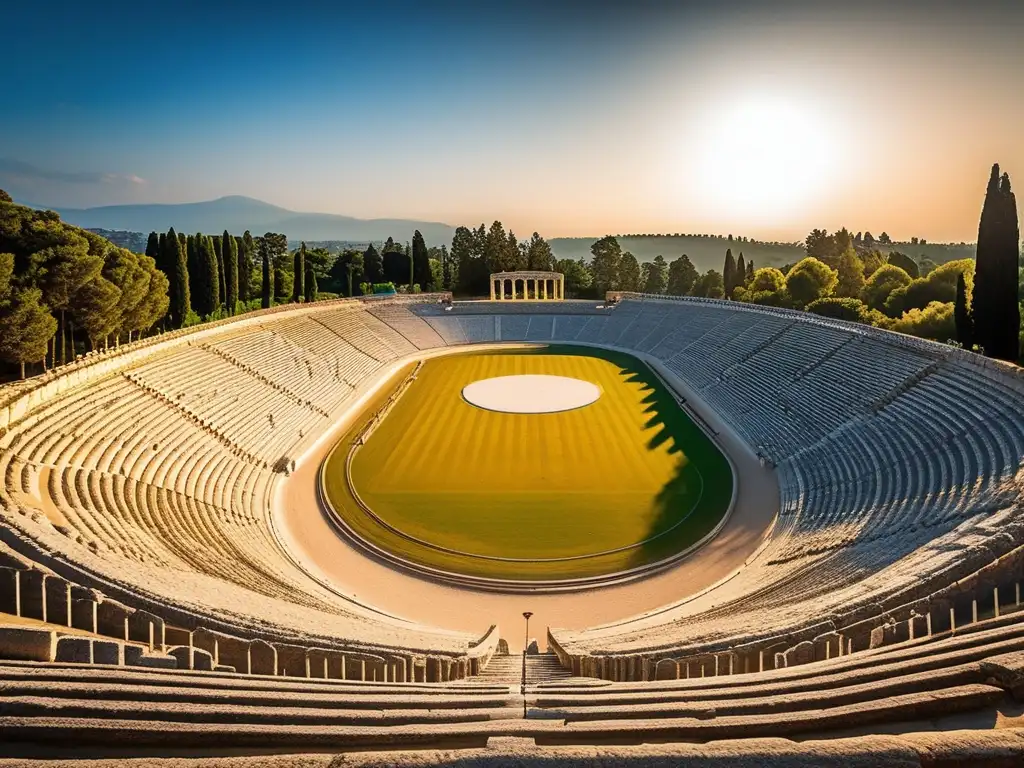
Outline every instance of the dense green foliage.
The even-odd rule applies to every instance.
[[[26,364],[57,365],[70,361],[81,351],[121,340],[128,340],[153,328],[168,311],[169,284],[152,255],[136,254],[90,232],[63,223],[53,211],[39,211],[17,205],[0,195],[0,360],[17,365],[24,375]],[[160,237],[151,237],[146,250],[161,256]],[[75,331],[84,331],[84,337],[77,336]]]
[[[513,231],[506,232],[501,221],[494,221],[489,228],[482,224],[475,229],[459,226],[454,233],[450,250],[443,253],[439,251],[438,256],[444,255],[445,261],[441,263],[443,280],[445,263],[448,269],[453,290],[462,295],[489,295],[489,277],[492,273],[530,269],[548,270],[553,268],[554,259],[550,246],[538,233],[534,232],[529,241],[519,241]],[[570,292],[568,276],[566,290]]]

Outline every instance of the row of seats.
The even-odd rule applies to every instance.
[[[941,588],[949,563],[970,561],[978,568],[1009,549],[1008,539],[990,539],[1000,527],[1020,524],[1021,478],[1017,476],[1024,451],[1024,389],[1016,375],[982,366],[942,348],[838,323],[818,322],[794,313],[763,312],[722,302],[626,300],[611,310],[577,316],[495,310],[493,317],[440,313],[434,308],[403,308],[433,328],[447,343],[514,341],[572,342],[612,346],[650,355],[734,429],[750,448],[778,467],[782,509],[773,537],[757,559],[722,592],[726,604],[694,616],[685,604],[658,612],[659,619],[617,623],[613,627],[554,633],[555,640],[575,656],[694,650],[727,636],[736,644],[750,643],[770,629],[792,631],[828,615],[885,600],[928,573],[932,590]],[[981,541],[988,542],[989,560],[972,556]]]
[[[857,595],[857,605],[884,599],[931,570],[926,564],[946,562],[948,552],[960,559],[983,539],[995,557],[1009,550],[1010,541],[991,538],[1000,525],[1018,525],[1022,511],[1020,465],[1024,450],[1024,389],[1016,376],[973,364],[938,347],[903,346],[883,335],[840,324],[817,324],[790,313],[767,314],[718,303],[675,301],[625,301],[604,318],[598,331],[592,317],[572,340],[608,344],[647,353],[660,362],[767,460],[778,465],[782,510],[770,543],[724,593],[726,605],[692,616],[686,607],[659,612],[659,619],[576,632],[556,632],[556,640],[575,655],[683,651],[726,637],[739,644],[852,608],[847,587],[864,586],[867,576],[885,573],[877,592]],[[930,586],[942,586],[941,575]]]
[[[150,606],[199,622],[216,617],[240,631],[325,643],[455,657],[487,655],[473,636],[388,617],[321,584],[292,560],[275,535],[270,500],[296,457],[344,412],[357,390],[385,364],[418,348],[356,301],[274,315],[243,328],[231,327],[182,343],[45,402],[0,434],[0,497],[6,526],[37,548],[41,558],[55,552],[88,582],[116,584],[122,600],[137,594]]]
[[[773,538],[754,563],[730,583],[730,600],[695,616],[684,603],[637,622],[555,635],[567,655],[686,653],[725,637],[742,644],[765,634],[765,616],[790,631],[837,610],[885,600],[924,570],[940,578],[946,563],[983,541],[994,556],[1006,551],[1006,541],[992,535],[992,520],[1015,525],[1020,484],[1015,477],[1024,445],[1020,387],[1013,378],[943,353],[939,347],[904,346],[881,334],[723,303],[625,300],[613,309],[588,308],[578,314],[517,311],[461,314],[411,302],[347,303],[261,321],[259,329],[218,334],[175,349],[46,404],[3,435],[7,500],[13,505],[38,504],[46,513],[34,536],[63,536],[94,569],[104,558],[126,560],[134,582],[161,581],[145,575],[147,562],[168,567],[169,581],[205,585],[210,579],[292,604],[282,615],[309,631],[316,605],[363,633],[380,621],[330,593],[290,562],[270,531],[269,499],[282,468],[345,407],[353,392],[387,361],[443,345],[503,341],[558,341],[606,345],[650,354],[778,469],[783,506]],[[429,630],[418,642],[467,642]],[[142,434],[161,435],[151,445]]]
[[[359,680],[302,679],[174,669],[149,669],[81,664],[10,661],[0,662],[0,728],[8,745],[47,743],[51,748],[72,747],[79,758],[115,748],[124,760],[153,749],[303,752],[327,748],[345,752],[344,764],[360,765],[360,751],[379,750],[372,765],[441,765],[465,758],[475,765],[509,765],[512,754],[493,754],[500,738],[514,738],[519,749],[531,748],[532,756],[516,755],[515,765],[573,765],[560,760],[559,748],[599,745],[607,762],[586,761],[588,765],[677,764],[664,755],[663,763],[637,759],[627,746],[657,742],[680,751],[686,742],[703,744],[701,755],[708,761],[726,739],[733,756],[750,749],[749,764],[780,764],[779,745],[800,741],[803,765],[886,764],[906,733],[907,745],[918,744],[929,765],[1017,765],[1024,753],[1024,742],[993,729],[951,733],[946,744],[943,730],[997,720],[1003,712],[1017,711],[1024,700],[1024,622],[1015,614],[970,625],[952,634],[762,673],[652,680],[643,684],[566,679],[530,685],[524,697],[506,685],[454,682],[439,687],[410,682],[366,684]],[[894,734],[880,743],[862,740],[865,758],[852,762],[836,736],[881,730]],[[830,749],[805,744],[810,737],[831,738]],[[929,741],[913,735],[924,721],[932,733]],[[899,765],[922,764],[901,754]],[[429,749],[445,749],[435,759]]]

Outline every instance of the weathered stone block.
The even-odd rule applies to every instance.
[[[55,632],[40,628],[13,626],[0,626],[0,658],[11,660],[50,662],[55,658],[57,642]]]
[[[804,641],[786,650],[784,654],[786,667],[795,666],[813,662],[815,659],[815,644],[810,641]]]
[[[65,636],[57,639],[56,646],[55,661],[62,662],[92,664],[92,639],[87,637],[71,636]]]
[[[94,664],[116,665],[120,666],[124,664],[123,651],[123,644],[112,640],[106,640],[94,639],[92,642],[92,659]]]
[[[167,654],[175,658],[179,669],[186,669],[198,671],[212,671],[214,666],[211,654],[207,651],[197,648],[190,648],[187,646],[178,646],[168,649]]]
[[[124,648],[124,661],[126,666],[135,666],[148,668],[169,669],[177,669],[177,660],[172,656],[166,654],[149,652],[146,648],[134,645],[126,645]]]

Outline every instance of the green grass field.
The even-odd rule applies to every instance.
[[[682,410],[652,371],[635,357],[610,351],[566,346],[450,355],[426,361],[413,381],[351,460],[351,483],[365,504],[400,535],[367,515],[355,501],[345,475],[350,446],[376,412],[414,368],[405,369],[383,389],[328,458],[324,470],[325,491],[333,506],[360,535],[387,549],[420,564],[476,576],[522,579],[562,579],[606,574],[661,560],[701,539],[727,511],[733,480],[728,461]],[[552,414],[508,414],[480,409],[462,400],[461,389],[475,380],[517,374],[554,374],[597,383],[603,392],[596,402],[581,409]]]

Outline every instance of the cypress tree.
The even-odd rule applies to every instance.
[[[731,299],[734,288],[736,284],[736,268],[737,266],[730,247],[726,252],[723,274],[724,289],[726,298]]]
[[[958,274],[954,312],[957,340],[965,349],[971,349],[974,342],[973,320],[967,296],[966,283],[963,272]]]
[[[195,247],[198,255],[198,273],[201,282],[195,287],[195,310],[202,317],[207,317],[215,312],[219,306],[219,280],[218,265],[213,240],[210,236],[197,235]]]
[[[237,304],[239,283],[238,276],[238,251],[236,239],[225,230],[221,239],[222,245],[222,261],[225,273],[223,279],[225,287],[224,300],[228,315],[233,315]]]
[[[267,247],[261,247],[262,257],[262,279],[261,302],[261,307],[265,309],[271,307],[271,280],[270,257]]]
[[[744,257],[741,251],[737,261],[735,276],[735,282],[737,287],[742,286],[746,280],[747,271]]]
[[[423,237],[419,230],[415,230],[412,243],[413,276],[414,282],[420,285],[421,289],[426,289],[431,280],[431,276],[429,260],[429,253]]]
[[[306,251],[306,244],[302,242],[299,249],[294,253],[293,274],[293,284],[292,301],[297,302],[302,301],[305,295],[303,283],[306,271],[306,263],[305,259]]]
[[[176,328],[181,328],[191,309],[190,286],[186,252],[182,247],[181,239],[172,227],[168,231],[164,239],[163,260],[169,270],[167,274],[169,282],[169,307],[168,311],[171,327]]]
[[[199,243],[202,236],[201,234],[187,236],[186,245],[186,260],[190,281],[190,287],[191,291],[194,295],[194,302],[197,306],[200,302],[198,295],[202,292],[203,288],[204,276],[200,265],[199,248]]]
[[[1015,362],[1019,355],[1019,331],[1020,321],[1018,287],[1019,251],[1019,228],[1015,199],[1007,174],[1000,176],[999,167],[996,163],[992,169],[980,220],[972,308],[974,327],[974,342],[983,347],[987,356]]]
[[[252,297],[252,272],[255,249],[254,243],[251,233],[247,230],[242,237],[237,239],[238,265],[238,297],[241,302],[248,302]]]
[[[442,283],[442,288],[447,291],[452,290],[452,268],[451,259],[448,253],[446,245],[442,244],[441,249]]]
[[[408,283],[410,292],[412,292],[413,286],[415,282],[413,252],[410,244],[407,242],[405,250],[406,257],[408,258],[409,268],[409,279]]]
[[[364,271],[367,281],[374,284],[383,282],[384,277],[383,266],[383,261],[381,255],[377,250],[371,241],[363,255]]]
[[[172,271],[165,259],[167,253],[166,246],[166,233],[160,233],[158,241],[158,250],[157,254],[154,258],[158,268],[166,274],[168,274]]]
[[[307,264],[305,268],[304,281],[304,297],[307,304],[317,300],[318,290],[316,275],[311,264]]]
[[[159,259],[159,235],[155,232],[151,232],[148,237],[147,246],[146,245],[145,255],[155,259]]]
[[[227,296],[225,271],[223,253],[223,242],[220,236],[212,236],[211,239],[213,243],[216,257],[218,272],[218,306],[223,304]]]
[[[755,271],[754,262],[752,258],[747,264],[746,281],[748,282],[752,280]]]

